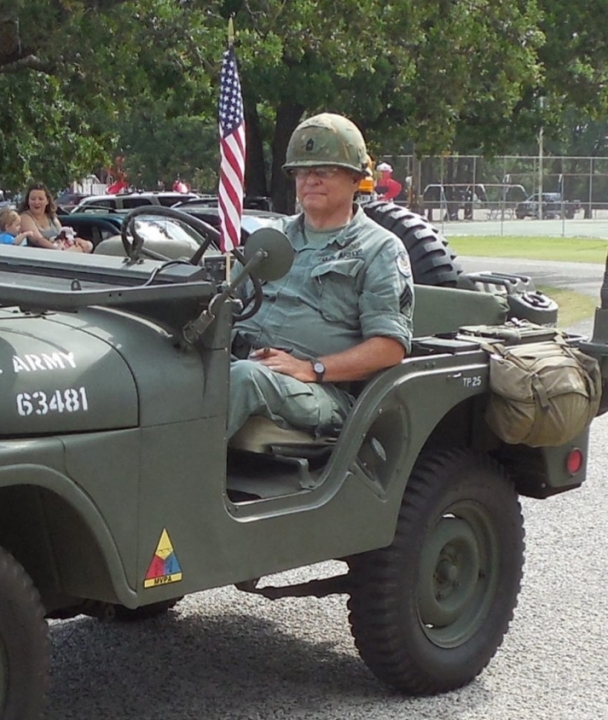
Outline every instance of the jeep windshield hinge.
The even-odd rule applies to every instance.
[[[260,588],[257,586],[259,579],[252,580],[236,583],[235,586],[239,590],[250,593],[259,594],[271,600],[287,597],[308,597],[310,596],[320,598],[335,594],[346,594],[350,593],[350,582],[348,573],[328,578],[313,580],[305,583],[283,586],[268,586]]]

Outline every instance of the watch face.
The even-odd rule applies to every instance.
[[[323,374],[325,371],[325,366],[320,361],[316,361],[313,365],[313,369],[315,373],[319,374]]]

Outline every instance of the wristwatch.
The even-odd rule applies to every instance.
[[[326,371],[325,365],[318,359],[314,359],[316,360],[311,360],[313,371],[315,375],[315,382],[319,383],[323,382],[324,375]]]

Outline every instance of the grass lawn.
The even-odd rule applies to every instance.
[[[539,260],[547,260],[573,262],[605,263],[608,250],[608,241],[599,240],[594,238],[573,238],[529,236],[523,237],[485,236],[455,236],[447,238],[450,245],[458,256],[510,257]],[[549,287],[539,287],[538,289],[556,301],[559,307],[558,326],[569,327],[592,316],[598,304],[598,299],[563,288]]]
[[[608,241],[595,238],[576,238],[525,236],[453,236],[448,238],[449,244],[458,255],[467,256],[509,257],[539,260],[546,260],[572,262],[605,263],[608,250]]]
[[[562,288],[546,287],[538,287],[539,290],[557,302],[559,308],[558,317],[558,326],[564,328],[572,326],[592,316],[598,306],[599,300],[586,295]]]

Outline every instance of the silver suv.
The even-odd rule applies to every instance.
[[[169,207],[181,201],[196,199],[200,197],[197,193],[182,193],[169,191],[165,192],[139,192],[90,196],[82,200],[72,211],[74,213],[94,211],[127,210],[146,205],[158,205]]]

